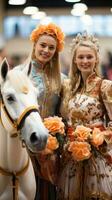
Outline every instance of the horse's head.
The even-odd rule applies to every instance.
[[[0,73],[1,95],[1,120],[3,125],[6,130],[10,135],[12,137],[16,136],[15,132],[16,133],[19,133],[21,137],[20,138],[24,141],[26,145],[32,152],[36,152],[40,150],[44,149],[47,141],[48,134],[48,130],[46,129],[38,112],[39,107],[38,106],[37,97],[38,93],[36,89],[28,76],[30,75],[31,69],[31,65],[30,63],[27,69],[28,70],[20,70],[19,67],[11,70],[9,70],[9,66],[6,59],[4,59],[0,67]]]

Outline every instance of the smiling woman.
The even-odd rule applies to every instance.
[[[46,117],[54,115],[55,113],[56,106],[61,87],[61,77],[59,59],[59,51],[63,50],[64,35],[60,28],[54,24],[49,24],[47,25],[41,25],[32,31],[30,38],[33,43],[33,48],[31,56],[31,58],[33,66],[32,74],[32,78],[36,85],[39,85],[40,89],[40,95],[39,93],[40,99],[40,112],[42,117]]]
[[[112,172],[112,147],[111,149],[112,141],[112,122],[111,124],[112,116],[112,82],[108,80],[103,80],[98,73],[99,55],[99,46],[97,38],[85,32],[77,35],[74,39],[72,43],[72,54],[70,72],[70,78],[68,82],[70,84],[65,83],[63,91],[63,97],[61,107],[61,113],[67,124],[66,137],[61,156],[60,174],[58,174],[58,182],[57,186],[58,194],[58,200],[102,200],[108,200],[112,199]]]
[[[54,54],[56,50],[57,42],[52,36],[48,35],[42,35],[38,40],[38,41],[35,45],[35,56],[38,60],[38,61],[44,65],[45,64],[50,60],[48,59],[51,59]]]
[[[94,52],[94,50],[89,47],[84,46],[80,46],[77,50],[76,56],[74,60],[75,63],[77,63],[77,67],[82,73],[86,71],[87,74],[93,72],[96,61],[96,56]]]
[[[57,113],[60,98],[59,96],[61,88],[61,76],[59,58],[59,52],[62,51],[64,44],[64,34],[61,29],[56,25],[51,23],[47,25],[41,25],[32,31],[30,38],[33,43],[33,47],[30,59],[32,63],[32,68],[31,77],[35,85],[39,90],[39,94],[38,98],[39,106],[40,113],[43,118],[56,115]],[[44,170],[44,176],[48,171],[50,169],[48,169],[46,164],[43,165],[43,161],[40,165],[39,167],[38,159],[38,155],[34,157],[33,155],[32,161],[36,170],[37,183],[38,192],[37,197],[38,195],[38,200],[54,200],[55,198],[55,187],[51,185],[43,179],[41,181],[40,179],[37,175],[41,175],[42,178],[45,178],[42,173],[43,169],[46,168],[46,170]],[[40,169],[43,168],[42,170]]]

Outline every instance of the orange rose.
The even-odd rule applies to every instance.
[[[82,125],[83,126],[77,126],[74,133],[76,138],[77,138],[78,141],[83,141],[87,140],[90,135],[92,130],[89,128]]]
[[[59,144],[56,138],[57,137],[55,137],[51,135],[49,135],[47,142],[46,148],[41,152],[46,155],[48,154],[52,154],[54,150],[56,150],[59,146]]]
[[[90,158],[91,154],[90,149],[91,151],[91,149],[90,145],[86,142],[82,142],[74,141],[75,142],[71,142],[69,146],[68,151],[72,152],[72,157],[73,155],[74,160],[79,161],[80,161]]]
[[[99,128],[94,128],[93,130],[91,143],[96,147],[98,148],[98,146],[102,145],[104,141],[104,136],[103,132],[101,132]]]
[[[57,117],[55,116],[56,117],[52,117],[46,118],[44,119],[44,123],[45,127],[49,130],[49,133],[50,131],[52,135],[56,135],[54,134],[59,133],[63,135],[64,133],[64,123],[62,122],[62,118]]]

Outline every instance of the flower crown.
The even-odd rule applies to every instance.
[[[80,33],[76,36],[77,37],[73,39],[71,47],[72,47],[72,50],[74,50],[74,48],[78,45],[79,45],[84,42],[87,42],[92,44],[98,53],[99,51],[99,43],[97,37],[96,39],[93,35],[89,35],[86,31],[81,34]]]
[[[44,35],[42,34],[46,33],[52,36],[56,37],[57,41],[58,41],[57,48],[58,51],[62,51],[62,50],[64,46],[64,34],[60,28],[61,27],[59,27],[56,25],[52,23],[51,23],[47,25],[40,25],[35,29],[33,30],[30,36],[30,40],[33,42],[36,42],[40,35]]]

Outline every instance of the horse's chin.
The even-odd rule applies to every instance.
[[[32,145],[26,144],[27,149],[31,152],[34,153],[34,154],[39,152],[45,149],[46,145],[47,144],[42,144],[34,146]]]

